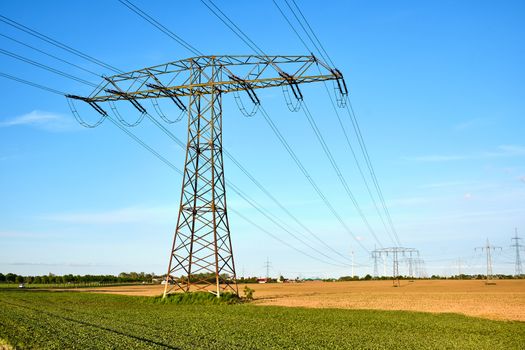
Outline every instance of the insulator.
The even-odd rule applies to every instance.
[[[115,102],[110,101],[108,102],[110,106],[110,107],[114,114],[120,122],[124,125],[128,127],[134,127],[140,124],[144,118],[144,116],[148,113],[141,113],[136,121],[132,123],[129,123],[122,117],[114,103]]]
[[[154,108],[157,114],[162,120],[168,124],[171,124],[179,122],[185,114],[186,110],[181,110],[180,114],[178,116],[175,120],[170,120],[170,119],[166,117],[155,98],[151,100],[151,101]]]
[[[68,105],[71,111],[78,123],[84,127],[89,128],[95,128],[100,125],[104,121],[107,114],[106,115],[102,113],[99,111],[101,115],[100,119],[93,124],[90,124],[83,120],[80,116],[72,99],[68,97],[66,97]]]
[[[284,84],[286,85],[282,85],[282,89],[283,93],[288,109],[292,112],[298,112],[300,109],[302,100],[297,98],[295,99],[296,101],[295,103],[293,102],[289,92],[288,85]]]
[[[248,112],[240,96],[238,91],[234,91],[233,93],[235,101],[238,107],[241,112],[245,117],[250,118],[254,116],[257,112],[259,110],[260,104],[261,103],[253,103],[252,111]]]

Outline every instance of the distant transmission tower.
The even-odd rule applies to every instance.
[[[355,254],[353,250],[351,251],[352,263],[352,279],[355,275]]]
[[[421,259],[418,255],[418,257],[415,261],[416,270],[416,274],[418,278],[426,278],[427,276],[425,267],[425,263],[423,259]]]
[[[380,258],[380,254],[378,254],[375,250],[371,252],[374,263],[374,270],[373,274],[375,278],[379,277],[378,268],[378,259]]]
[[[496,250],[496,249],[500,249],[501,251],[501,247],[499,247],[491,246],[488,239],[486,241],[486,245],[483,247],[478,247],[474,249],[476,250],[480,250],[485,252],[486,254],[486,284],[496,284],[493,280],[492,257],[492,252]]]
[[[458,276],[459,279],[462,279],[462,264],[463,262],[461,258],[458,258],[457,260]]]
[[[407,259],[409,271],[408,275],[411,280],[413,280],[416,274],[415,272],[417,269],[417,261],[419,257],[419,253],[417,251],[417,258],[412,257],[413,251],[409,251],[409,256]]]
[[[520,254],[520,250],[524,247],[523,245],[519,244],[520,237],[518,237],[518,231],[516,227],[515,229],[515,237],[511,238],[512,242],[513,240],[515,242],[510,246],[515,248],[516,255],[515,262],[515,276],[518,277],[522,275],[523,274],[522,265]]]
[[[107,102],[116,115],[115,101],[126,101],[139,111],[141,116],[136,123],[130,124],[119,118],[127,126],[136,126],[148,113],[139,101],[151,99],[160,116],[167,123],[171,122],[158,109],[157,99],[171,100],[179,109],[187,114],[188,134],[186,156],[178,218],[169,260],[164,296],[171,291],[207,290],[219,296],[221,292],[228,291],[238,294],[235,268],[227,209],[222,141],[222,99],[225,94],[232,92],[240,110],[246,115],[251,113],[247,112],[239,98],[239,92],[244,92],[253,104],[256,112],[261,103],[255,91],[262,88],[282,87],[288,104],[294,99],[300,104],[303,98],[299,85],[304,83],[319,82],[332,80],[341,96],[347,96],[346,86],[340,72],[312,56],[280,56],[251,55],[247,56],[198,56],[108,77],[87,97],[67,95],[68,99],[84,101],[104,117],[109,114],[99,104]],[[174,284],[170,291],[168,285],[172,280]]]
[[[268,257],[267,258],[264,266],[266,270],[266,278],[269,279],[270,277],[270,272],[271,264]]]
[[[412,248],[398,247],[390,247],[388,248],[383,248],[374,250],[373,253],[383,257],[385,261],[389,254],[392,256],[392,267],[393,275],[392,273],[393,282],[393,286],[396,287],[400,286],[399,260],[400,256],[404,257],[408,253],[412,256],[412,253],[419,253],[416,249]]]

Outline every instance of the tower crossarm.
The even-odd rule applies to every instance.
[[[334,80],[340,92],[346,96],[347,92],[343,76],[339,70],[332,68],[314,56],[264,56],[249,55],[245,56],[199,56],[141,69],[104,78],[100,85],[87,97],[69,96],[87,102],[95,103],[124,100],[133,101],[152,98],[179,98],[198,94],[203,95],[214,93],[226,93],[249,90],[249,94],[258,89],[268,88],[289,85],[300,95],[298,88],[300,84]],[[193,71],[199,71],[200,78],[197,82],[192,77]]]

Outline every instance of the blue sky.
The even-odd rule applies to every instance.
[[[463,272],[482,272],[482,256],[473,250],[487,240],[504,249],[495,255],[495,272],[513,273],[513,255],[509,247],[515,226],[525,238],[525,43],[525,6],[522,1],[359,2],[338,0],[322,6],[316,1],[297,1],[338,69],[344,73],[351,97],[381,187],[402,244],[421,250],[428,273],[448,274],[457,272],[457,258],[463,259]],[[116,273],[135,270],[165,273],[176,217],[182,178],[108,122],[95,129],[84,129],[75,122],[64,98],[2,78],[0,129],[0,271],[28,274],[61,273]],[[190,57],[190,53],[116,1],[58,1],[50,2],[0,2],[1,14],[125,71]],[[230,95],[224,98],[224,146],[287,208],[330,246],[349,257],[354,249],[358,274],[373,272],[368,253],[360,248],[326,209],[258,113],[254,118],[243,118]],[[310,173],[364,246],[374,250],[374,242],[344,192],[302,112],[290,113],[279,89],[260,91],[259,98]],[[318,262],[283,245],[230,212],[231,231],[238,275],[263,275],[266,257],[272,262],[272,275],[323,277],[350,274],[350,267],[336,267]],[[206,54],[253,54],[250,50],[199,2],[161,1],[158,5],[136,0],[138,6]],[[271,1],[215,1],[267,54],[308,54]],[[384,246],[392,245],[376,214],[323,87],[313,84],[302,88],[307,103],[345,177]],[[0,71],[73,94],[89,94],[91,88],[0,54]],[[179,167],[183,166],[184,152],[146,121],[132,131]],[[0,22],[0,32],[100,74],[111,73]],[[226,177],[275,215],[301,231],[226,158]],[[0,47],[96,83],[99,79],[0,36]],[[295,241],[230,191],[229,205],[269,231],[310,254],[318,255]],[[354,147],[358,147],[348,116],[342,109],[340,114]],[[184,141],[185,121],[168,127]],[[89,112],[86,119],[97,117]]]

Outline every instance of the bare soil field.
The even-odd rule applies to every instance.
[[[255,304],[295,307],[361,309],[395,310],[418,311],[440,313],[456,313],[497,320],[514,320],[525,321],[525,280],[498,280],[495,285],[485,285],[483,281],[475,280],[430,280],[410,282],[402,280],[401,287],[393,287],[391,281],[320,282],[313,282],[282,284],[249,284],[248,286],[255,290]],[[148,296],[160,295],[164,287],[159,285],[150,286],[131,286],[82,289],[91,292]],[[244,285],[239,285],[239,291],[241,295]]]

